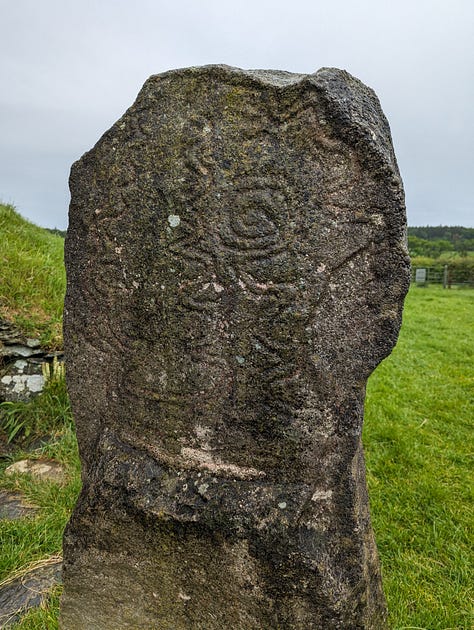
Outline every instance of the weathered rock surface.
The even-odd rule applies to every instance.
[[[110,628],[237,629],[384,629],[386,613],[376,549],[370,522],[361,437],[366,378],[395,345],[410,274],[405,243],[404,195],[387,123],[374,93],[346,72],[325,68],[310,76],[274,71],[243,71],[222,65],[174,71],[149,78],[131,108],[72,169],[70,222],[66,244],[68,283],[64,329],[69,389],[80,442],[84,487],[64,539],[64,591],[61,616],[62,629]]]
[[[26,402],[33,396],[38,394],[44,389],[45,380],[42,371],[42,364],[21,359],[11,363],[4,372],[0,379],[0,400],[15,402],[21,401]]]

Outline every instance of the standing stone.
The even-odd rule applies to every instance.
[[[128,628],[188,630],[381,629],[387,625],[378,558],[370,522],[361,437],[365,386],[368,376],[396,343],[409,276],[409,262],[405,245],[404,195],[386,120],[374,93],[343,70],[323,69],[312,75],[210,66],[169,72],[149,78],[131,108],[72,169],[70,223],[66,244],[68,283],[65,316],[65,338],[69,389],[77,426],[83,469],[83,488],[64,540],[64,589],[60,626],[67,630]]]

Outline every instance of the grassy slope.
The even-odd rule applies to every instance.
[[[43,343],[55,348],[61,345],[61,327],[63,298],[65,286],[65,276],[63,264],[63,255],[64,239],[34,225],[20,216],[12,206],[0,204],[0,315],[15,322],[28,334],[35,335],[40,333]]]
[[[472,524],[472,482],[470,460],[474,392],[473,349],[473,321],[474,291],[445,291],[435,288],[413,288],[408,296],[400,341],[394,352],[376,371],[369,381],[364,436],[374,525],[383,566],[385,584],[393,629],[418,628],[429,630],[469,630],[470,570],[472,583],[472,556],[468,537]],[[68,468],[70,481],[66,487],[34,482],[22,478],[7,479],[0,474],[0,487],[20,488],[41,508],[40,516],[17,523],[0,522],[0,580],[32,561],[60,551],[62,531],[79,487],[79,467],[75,440],[64,391],[58,384],[28,410],[20,406],[17,421],[28,422],[39,432],[38,417],[44,417],[44,427],[57,431],[57,441],[42,453],[63,462]],[[62,241],[23,220],[10,207],[0,206],[0,255],[6,268],[0,271],[0,315],[14,315],[31,330],[35,327],[53,340],[60,322],[64,282],[62,259]],[[26,630],[57,628],[58,597],[56,592],[48,608],[30,613],[17,627]],[[30,308],[33,324],[29,324]]]
[[[15,422],[24,429],[31,431],[30,437],[47,434],[54,436],[53,443],[32,453],[17,452],[14,458],[35,457],[51,458],[64,464],[69,472],[66,485],[34,481],[25,476],[5,477],[1,472],[11,461],[0,459],[0,488],[22,491],[28,500],[39,507],[38,516],[17,521],[0,521],[0,582],[29,565],[61,551],[62,533],[76,499],[80,483],[77,447],[64,380],[50,383],[43,395],[28,404],[0,404],[0,428],[11,428]],[[43,343],[53,348],[61,347],[62,339],[61,329],[65,276],[63,262],[63,239],[23,219],[12,206],[0,204],[0,316],[13,321],[28,335],[41,335]],[[57,593],[54,607],[40,609],[26,618],[20,627],[52,630],[57,627]]]

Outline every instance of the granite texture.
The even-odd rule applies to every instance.
[[[64,330],[68,385],[76,423],[83,469],[83,489],[65,535],[61,627],[65,630],[133,628],[189,630],[358,629],[385,629],[386,612],[377,553],[370,521],[361,436],[365,387],[368,376],[395,345],[409,279],[404,194],[387,123],[374,92],[343,70],[323,68],[312,76],[265,70],[245,71],[223,65],[175,70],[148,79],[130,110],[72,167],[70,221],[66,242],[67,289]]]

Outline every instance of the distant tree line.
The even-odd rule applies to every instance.
[[[438,258],[445,252],[454,252],[463,257],[468,255],[468,252],[474,251],[474,228],[468,228],[460,226],[441,226],[433,227],[428,226],[424,227],[408,227],[408,246],[411,257],[416,257],[423,256],[433,258]]]

